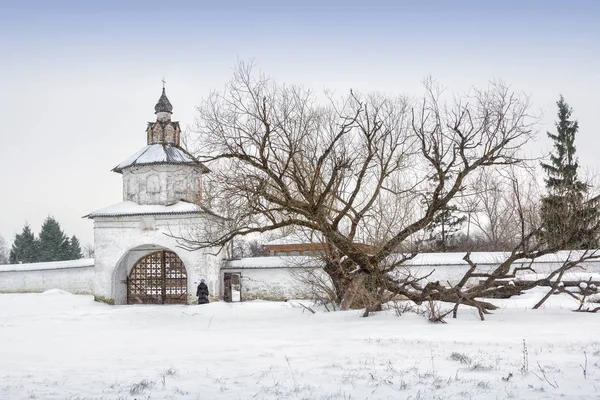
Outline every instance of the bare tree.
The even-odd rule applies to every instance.
[[[488,250],[505,250],[510,243],[517,237],[509,221],[512,221],[516,211],[512,206],[509,196],[506,191],[506,186],[500,176],[489,171],[482,170],[478,176],[475,184],[479,187],[473,198],[473,205],[478,212],[472,213],[471,222],[486,239],[491,246]]]
[[[450,287],[425,281],[425,277],[393,273],[415,255],[424,231],[458,194],[468,196],[478,189],[471,179],[478,171],[505,166],[519,167],[524,162],[518,150],[534,136],[535,118],[530,115],[528,98],[513,92],[503,82],[494,82],[484,89],[474,89],[447,101],[442,90],[430,79],[424,83],[425,93],[420,100],[405,97],[351,92],[338,100],[329,95],[323,104],[311,90],[296,86],[279,85],[260,74],[255,74],[251,65],[240,63],[224,92],[213,92],[200,107],[196,129],[200,157],[212,167],[211,184],[229,219],[222,229],[201,230],[181,239],[182,244],[190,248],[224,245],[237,236],[270,231],[292,226],[319,232],[328,247],[323,269],[331,279],[336,295],[336,301],[341,307],[364,306],[367,313],[378,310],[390,294],[403,296],[417,303],[434,300],[474,306],[483,313],[496,307],[479,299],[499,286],[498,281],[514,274],[513,263],[520,258],[534,258],[553,251],[538,240],[536,228],[530,226],[522,205],[517,213],[519,224],[519,244],[507,259],[492,274],[478,274],[474,264],[460,284]],[[465,290],[470,278],[485,279],[474,291]]]
[[[9,263],[8,251],[8,247],[6,242],[2,236],[0,236],[0,265]]]
[[[471,243],[461,246],[470,250],[491,251],[509,250],[519,242],[521,226],[517,213],[519,207],[517,196],[521,197],[528,209],[526,212],[530,220],[537,215],[537,208],[540,198],[534,176],[535,172],[523,167],[516,169],[512,166],[495,169],[481,169],[474,177],[472,184],[474,189],[468,197],[459,197],[460,209],[467,214],[467,232],[465,240]],[[519,193],[515,193],[513,185],[515,179],[519,184]]]
[[[232,258],[256,257],[267,256],[268,252],[257,239],[245,240],[242,238],[236,238],[232,240]]]
[[[83,257],[86,258],[94,258],[95,254],[94,244],[89,244],[85,244],[83,248]]]

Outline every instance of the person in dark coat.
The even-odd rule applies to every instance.
[[[209,298],[208,300],[209,292],[209,291],[204,279],[201,279],[200,283],[197,288],[197,292],[196,295],[198,298],[198,304],[204,304],[209,303]]]

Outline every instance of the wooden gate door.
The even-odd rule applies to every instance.
[[[187,276],[184,264],[181,260],[174,252],[167,250],[163,250],[149,254],[138,260],[132,269],[127,280],[127,304],[187,304]]]

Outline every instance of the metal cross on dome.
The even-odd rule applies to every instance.
[[[164,78],[162,79],[163,89],[165,89],[165,86],[166,82]]]

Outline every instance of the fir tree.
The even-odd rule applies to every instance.
[[[62,230],[59,223],[51,216],[47,217],[42,226],[39,236],[40,245],[39,256],[39,262],[68,260],[70,255],[70,244],[68,239]]]
[[[83,258],[81,247],[79,241],[75,235],[73,235],[70,240],[70,247],[69,251],[70,259],[74,260]]]
[[[451,249],[452,246],[451,241],[454,236],[461,228],[467,218],[466,216],[457,217],[456,213],[459,209],[454,205],[447,204],[446,206],[442,207],[434,217],[430,224],[424,230],[429,233],[429,237],[427,240],[432,247],[433,251],[445,252]],[[437,185],[438,175],[431,175],[428,179],[432,185]],[[450,173],[445,176],[445,181],[451,178],[451,174]],[[445,163],[442,160],[441,165],[445,167]],[[441,195],[443,196],[445,192],[444,188]]]
[[[558,120],[555,125],[557,134],[547,132],[547,135],[554,141],[554,151],[550,156],[550,163],[540,163],[547,176],[545,180],[548,195],[542,199],[541,216],[544,230],[542,235],[546,238],[550,246],[555,246],[572,249],[592,247],[596,245],[591,238],[593,236],[589,229],[596,217],[596,209],[594,204],[585,201],[585,195],[588,186],[579,180],[577,172],[579,166],[575,154],[575,137],[579,128],[578,121],[571,119],[572,110],[561,95],[557,103],[558,109]]]
[[[28,224],[26,223],[21,234],[16,234],[10,251],[9,260],[11,264],[24,263],[30,263],[39,261],[39,243]]]
[[[72,260],[71,247],[71,243],[70,238],[66,237],[62,244],[61,245],[59,250],[58,253],[59,260]]]
[[[438,214],[436,216],[432,222],[426,229],[430,234],[429,240],[433,243],[435,251],[447,252],[451,248],[451,241],[454,236],[460,229],[462,225],[466,220],[466,216],[459,217],[455,215],[457,208],[456,206],[447,206]]]

